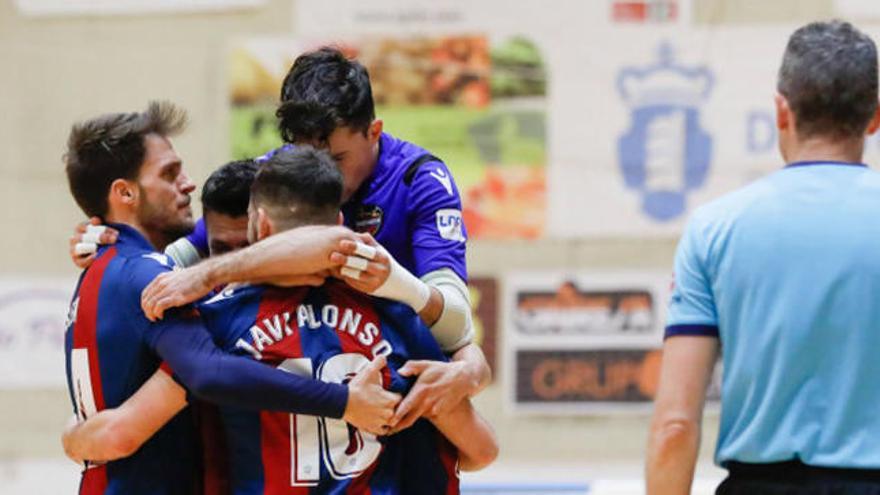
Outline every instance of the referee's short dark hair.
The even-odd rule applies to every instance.
[[[201,200],[204,211],[217,213],[232,217],[246,216],[250,198],[250,190],[259,166],[253,159],[244,159],[230,162],[217,169],[209,176],[202,189]]]
[[[795,116],[797,134],[803,138],[818,136],[826,136],[837,139],[855,138],[863,135],[876,111],[878,103],[878,63],[876,46],[872,39],[847,22],[835,20],[824,22],[814,22],[800,28],[790,36],[778,76],[778,92],[785,97]]]
[[[309,146],[298,146],[291,149],[280,150],[260,166],[251,189],[251,200],[256,207],[264,208],[272,221],[277,222],[281,230],[306,225],[320,225],[335,224],[341,204],[343,181],[341,173],[329,153]]]

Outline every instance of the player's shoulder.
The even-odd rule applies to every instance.
[[[250,303],[257,303],[261,300],[265,290],[262,286],[246,284],[233,284],[218,291],[196,305],[203,315],[222,312],[231,307],[235,307]]]
[[[393,163],[394,168],[393,173],[397,181],[411,188],[422,188],[427,187],[444,190],[450,195],[457,195],[455,184],[448,167],[441,157],[422,147],[413,143],[397,138],[386,133],[383,137],[383,145],[386,149],[387,159]]]
[[[118,275],[113,279],[119,282],[117,290],[125,292],[131,291],[139,294],[154,279],[161,274],[174,269],[174,263],[167,255],[153,251],[127,250],[116,257]]]

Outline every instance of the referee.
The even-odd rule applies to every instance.
[[[675,256],[675,286],[670,304],[659,390],[650,432],[647,457],[647,492],[652,495],[689,494],[699,446],[701,419],[707,385],[720,349],[723,362],[722,409],[715,461],[730,472],[716,494],[880,494],[880,214],[880,175],[862,163],[865,140],[879,126],[877,53],[874,41],[847,22],[814,22],[795,31],[788,42],[779,73],[775,102],[780,150],[786,167],[698,209],[689,221]]]

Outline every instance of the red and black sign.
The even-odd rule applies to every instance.
[[[517,352],[516,403],[564,403],[605,402],[630,403],[651,401],[656,393],[661,359],[661,350],[589,350],[567,351],[522,350]]]

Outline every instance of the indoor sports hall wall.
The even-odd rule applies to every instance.
[[[205,0],[198,2],[140,1],[4,0],[0,8],[0,229],[6,234],[0,266],[0,486],[14,486],[17,493],[63,493],[77,468],[64,462],[58,435],[71,411],[63,379],[62,327],[77,273],[67,257],[67,237],[82,216],[68,192],[60,160],[70,123],[102,112],[142,109],[148,99],[170,99],[190,110],[191,128],[174,143],[197,184],[222,162],[267,150],[277,141],[270,113],[281,77],[297,52],[331,41],[346,48],[370,68],[380,114],[389,131],[428,147],[449,164],[463,193],[473,299],[481,335],[495,371],[495,383],[476,402],[498,431],[502,449],[498,465],[472,480],[476,488],[502,480],[591,484],[597,494],[600,480],[638,481],[656,375],[672,257],[681,227],[693,208],[779,167],[773,124],[774,78],[787,35],[805,21],[842,15],[880,40],[880,9],[870,0],[665,0],[449,1],[409,0]],[[711,481],[721,475],[710,464],[718,413],[708,413],[699,476]],[[880,139],[869,141],[868,163],[880,159]],[[33,484],[53,478],[59,485],[41,492]]]

